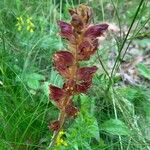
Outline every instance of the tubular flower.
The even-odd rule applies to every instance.
[[[59,26],[61,31],[60,34],[62,37],[68,39],[69,40],[72,36],[73,38],[73,29],[71,25],[72,24],[67,23],[63,21],[58,21],[58,26]]]
[[[95,66],[91,67],[83,67],[78,69],[77,73],[77,77],[79,80],[83,80],[87,81],[91,80],[93,75],[97,70],[98,68]]]
[[[56,53],[56,55],[55,53],[53,58],[54,60],[54,64],[56,69],[63,77],[68,78],[70,77],[71,71],[71,67],[74,63],[75,62],[74,57],[72,53],[67,51],[60,51]]]
[[[85,37],[96,38],[102,35],[103,35],[103,34],[106,30],[108,27],[108,25],[106,24],[100,24],[91,26],[89,28],[88,27],[84,34]]]
[[[64,90],[58,87],[51,85],[49,87],[51,93],[51,97],[55,102],[59,102],[64,96]]]
[[[62,38],[65,38],[68,46],[69,51],[59,51],[55,53],[53,57],[54,63],[55,68],[64,79],[64,84],[62,88],[57,87],[52,85],[50,85],[50,97],[55,101],[56,105],[60,110],[60,114],[58,119],[56,122],[52,122],[51,130],[55,131],[50,146],[50,147],[54,145],[61,129],[67,117],[75,117],[78,113],[79,109],[74,106],[73,101],[73,97],[75,94],[86,93],[91,86],[92,84],[92,78],[94,74],[97,70],[98,69],[96,66],[86,67],[80,67],[79,63],[80,61],[89,60],[92,55],[94,54],[98,47],[99,46],[98,37],[102,36],[104,32],[106,32],[108,25],[104,24],[90,25],[92,16],[92,11],[90,7],[81,4],[77,8],[69,10],[70,16],[71,14],[71,19],[70,23],[67,23],[63,21],[58,21],[58,25],[60,29],[60,34]]]

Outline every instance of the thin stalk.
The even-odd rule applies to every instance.
[[[60,15],[59,18],[61,21],[62,11],[62,0],[60,0],[60,13],[59,11]]]
[[[51,142],[48,147],[50,149],[52,149],[53,148],[55,144],[60,131],[61,131],[62,128],[64,124],[66,116],[65,109],[65,108],[68,104],[70,99],[70,95],[69,97],[68,94],[64,100],[63,105],[64,107],[61,111],[59,115],[59,118],[58,119],[60,123],[60,128],[56,131],[54,131]],[[72,79],[76,80],[77,74],[78,62],[77,53],[77,49],[78,45],[77,47],[78,44],[76,40],[76,46],[75,50],[73,47],[72,49],[72,53],[74,56],[75,60],[75,64],[76,65],[72,66],[72,72],[73,72],[70,78],[70,80],[74,80]]]
[[[138,25],[139,25],[141,18],[139,20],[135,28],[135,30],[133,31],[133,34],[132,37],[135,37],[141,30],[146,24],[149,21],[150,18],[147,19],[145,22],[144,25],[142,26],[143,27],[138,30],[138,32],[136,32],[136,30],[138,28]],[[134,38],[131,38],[122,56],[121,60],[123,60],[128,50],[129,47],[131,43],[134,40]],[[117,69],[120,66],[120,64],[117,65]],[[136,33],[135,32],[136,32]],[[134,33],[135,33],[135,34]]]
[[[118,21],[120,32],[119,30],[120,34],[120,39],[121,37],[122,30],[121,25],[120,18],[116,7],[113,1],[113,0],[110,1],[112,2],[115,12],[116,12],[116,16]]]
[[[118,119],[117,111],[116,107],[115,96],[114,98],[113,88],[111,91],[112,98],[113,106],[115,117],[115,119]],[[123,150],[122,140],[120,134],[119,137],[120,149]]]
[[[131,39],[123,55],[121,59],[122,60],[123,60],[125,56],[129,46],[134,39]],[[135,37],[140,31],[137,32],[137,33],[132,36]],[[149,19],[150,19],[150,18],[149,17]],[[146,25],[146,24],[145,23],[145,25]]]
[[[124,39],[119,51],[118,55],[116,59],[113,67],[111,73],[110,77],[112,78],[114,72],[116,68],[118,62],[121,56],[121,53],[128,38],[130,32],[136,19],[140,9],[144,1],[145,0],[141,0],[141,1],[138,7],[133,19],[128,31],[125,37],[125,39]],[[109,80],[108,89],[107,89],[108,91],[110,87],[112,83],[112,82],[113,81]]]
[[[51,142],[48,147],[50,149],[54,147],[56,141],[60,131],[61,131],[62,128],[65,120],[65,111],[64,110],[60,112],[59,119],[58,119],[60,122],[60,126],[59,130],[55,131],[53,134]]]
[[[102,10],[102,16],[104,22],[104,15],[105,15],[104,11],[103,0],[99,1],[101,2],[101,10],[102,8],[101,12]]]
[[[141,1],[138,7],[132,22],[127,33],[125,38],[121,46],[119,53],[117,57],[114,65],[111,73],[111,78],[115,70],[118,60],[120,59],[121,53],[125,44],[131,30],[135,21],[139,11],[144,1],[145,0],[141,0]]]
[[[111,80],[110,76],[102,61],[99,55],[98,50],[97,53],[98,57],[97,57],[104,71],[110,80]]]

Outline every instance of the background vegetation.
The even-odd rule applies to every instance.
[[[0,3],[0,150],[46,150],[51,140],[52,132],[47,128],[50,121],[57,117],[58,111],[49,99],[48,86],[51,83],[62,86],[63,80],[52,66],[52,56],[55,51],[65,48],[63,41],[58,34],[57,20],[62,20],[69,21],[68,8],[74,7],[80,3],[88,3],[93,8],[94,14],[93,23],[106,22],[110,23],[110,29],[98,52],[88,63],[97,65],[99,69],[93,81],[93,86],[86,95],[82,94],[74,98],[76,104],[80,109],[80,113],[75,120],[68,120],[64,128],[65,133],[64,140],[67,142],[68,146],[59,145],[56,150],[150,150],[150,26],[150,4],[149,0],[61,0],[1,0]]]

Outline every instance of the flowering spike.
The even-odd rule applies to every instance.
[[[49,147],[51,149],[55,142],[56,143],[59,133],[67,117],[75,117],[78,113],[79,110],[73,104],[72,99],[75,94],[86,93],[92,84],[92,78],[94,74],[97,70],[98,69],[96,66],[88,67],[79,67],[79,63],[80,61],[89,60],[92,55],[94,54],[98,47],[99,46],[98,37],[102,36],[105,31],[107,30],[108,26],[107,24],[90,25],[91,20],[92,16],[92,12],[91,8],[85,5],[81,4],[77,8],[69,10],[69,12],[71,16],[71,22],[67,23],[63,21],[58,21],[58,25],[60,28],[60,35],[67,40],[67,44],[70,51],[60,51],[55,53],[53,57],[54,63],[54,65],[56,69],[60,74],[60,75],[64,77],[64,83],[62,89],[54,86],[50,85],[51,98],[53,98],[57,105],[56,105],[60,110],[60,114],[58,120],[52,123],[51,130],[56,131],[53,136],[52,141]]]

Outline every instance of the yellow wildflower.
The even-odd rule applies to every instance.
[[[17,17],[18,22],[22,25],[24,24],[23,18],[21,17]]]
[[[27,21],[27,30],[32,33],[34,30],[35,26],[32,21],[32,17],[28,17],[30,18],[27,18],[26,23]]]
[[[24,22],[22,18],[22,17],[17,17],[17,23],[16,24],[18,31],[21,31],[22,29],[23,24],[24,26]]]
[[[62,136],[66,134],[65,133],[62,129],[62,131],[60,131],[56,140],[56,142],[57,146],[64,145],[64,146],[68,146],[67,142],[64,140]]]

